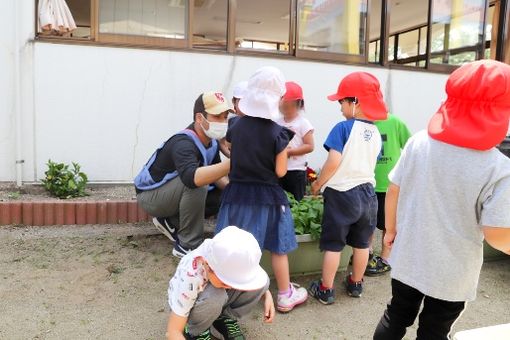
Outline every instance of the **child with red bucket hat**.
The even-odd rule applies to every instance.
[[[282,115],[277,121],[277,123],[291,130],[295,133],[287,149],[288,158],[287,167],[288,170],[286,175],[280,179],[280,184],[284,190],[292,194],[297,201],[300,201],[305,195],[307,180],[307,155],[314,151],[314,140],[313,135],[314,129],[310,122],[303,116],[304,106],[304,100],[303,91],[300,85],[294,82],[290,81],[285,83],[286,91],[280,103],[280,111]]]
[[[504,138],[509,125],[510,111],[510,66],[496,61],[484,60],[464,65],[451,74],[446,85],[447,98],[429,122],[428,131],[422,131],[409,140],[398,163],[389,175],[390,183],[386,199],[386,234],[383,241],[393,249],[389,260],[392,267],[392,298],[374,333],[374,340],[399,339],[404,337],[407,328],[413,324],[423,302],[423,308],[420,314],[417,339],[449,339],[452,327],[464,310],[467,302],[475,299],[479,275],[483,260],[483,241],[510,255],[510,160],[495,148]]]
[[[374,170],[382,145],[381,135],[373,122],[386,119],[388,111],[383,99],[378,80],[371,74],[364,72],[354,72],[342,79],[335,94],[327,98],[332,101],[339,101],[343,115],[347,120],[339,123],[332,129],[324,144],[328,157],[317,180],[312,185],[312,191],[315,195],[323,188],[324,211],[320,241],[320,248],[324,253],[322,279],[312,282],[309,290],[311,295],[324,304],[334,303],[334,279],[339,265],[341,253],[346,244],[353,248],[353,271],[345,280],[347,292],[350,296],[360,297],[363,289],[362,283],[369,256],[369,240],[376,226],[377,214],[377,198],[374,190],[375,182]]]

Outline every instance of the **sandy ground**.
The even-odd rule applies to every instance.
[[[121,184],[117,185],[103,184],[88,184],[85,191],[87,196],[69,199],[68,200],[76,201],[91,200],[125,200],[136,199],[136,195],[134,187],[132,184]],[[25,185],[20,188],[16,187],[14,183],[0,183],[0,201],[38,201],[43,200],[47,201],[58,200],[60,199],[51,196],[45,190],[42,185],[32,184]]]
[[[171,244],[149,225],[122,225],[113,226],[52,227],[48,228],[6,227],[0,228],[0,339],[163,339],[168,315],[166,304],[167,283],[178,261],[170,256]],[[288,315],[278,315],[275,323],[269,326],[262,324],[260,307],[242,323],[248,339],[370,339],[374,329],[390,295],[389,278],[367,278],[364,297],[360,299],[348,298],[339,288],[337,302],[331,306],[324,306],[312,300]],[[470,305],[457,326],[456,331],[510,322],[510,260],[486,263],[481,274],[478,300]],[[298,283],[306,284],[312,277],[294,278]],[[411,328],[407,339],[415,338],[415,330]]]

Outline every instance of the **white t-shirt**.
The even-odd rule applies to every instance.
[[[324,188],[329,187],[338,191],[347,191],[361,184],[369,183],[375,186],[375,176],[374,172],[377,160],[381,152],[382,144],[381,136],[377,128],[373,122],[355,119],[351,119],[339,123],[334,127],[325,141],[324,146],[327,151],[333,149],[341,153],[342,157],[340,165],[335,173],[325,185]]]
[[[306,134],[313,130],[313,127],[309,121],[300,113],[295,119],[287,123],[284,118],[280,117],[277,121],[278,124],[285,127],[289,129],[295,133],[295,135],[289,144],[289,148],[296,148],[301,146],[304,144],[303,139]],[[307,159],[307,155],[293,156],[288,159],[288,170],[306,170]]]
[[[510,160],[495,148],[487,151],[480,151],[454,146],[430,138],[426,131],[421,131],[409,140],[398,163],[389,176],[390,181],[400,187],[397,210],[397,233],[390,257],[391,277],[402,282],[433,298],[449,301],[471,301],[475,299],[480,271],[483,260],[483,226],[510,228]]]
[[[204,291],[205,288],[208,283],[207,272],[203,260],[201,259],[203,246],[201,246],[189,253],[181,259],[174,275],[169,283],[168,294],[168,302],[172,312],[182,317],[188,317],[190,312],[194,305],[199,294]],[[204,243],[205,243],[211,240],[205,240]]]

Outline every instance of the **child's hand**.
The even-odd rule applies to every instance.
[[[321,187],[318,182],[319,181],[314,181],[311,186],[311,191],[312,195],[317,196],[319,194]]]
[[[386,231],[383,241],[385,246],[389,248],[391,248],[394,242],[396,236],[396,232],[390,232]]]
[[[268,289],[265,294],[264,303],[264,322],[267,323],[272,323],[275,315],[275,308],[273,299],[271,294]]]

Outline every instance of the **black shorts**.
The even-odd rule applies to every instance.
[[[301,201],[305,194],[306,184],[306,171],[300,170],[289,170],[285,176],[280,179],[280,186],[286,191],[292,194],[297,201]]]
[[[377,195],[378,205],[377,219],[377,223],[376,227],[380,230],[385,230],[385,201],[386,193],[384,192],[377,192],[376,195]]]
[[[322,230],[320,240],[320,247],[321,251],[332,251],[337,252],[342,251],[346,244],[354,248],[363,249],[369,248],[369,241],[374,231],[377,217],[377,198],[372,185],[367,183],[358,186],[344,192],[341,192],[331,188],[326,188],[323,194],[324,200],[324,211],[322,225]]]

